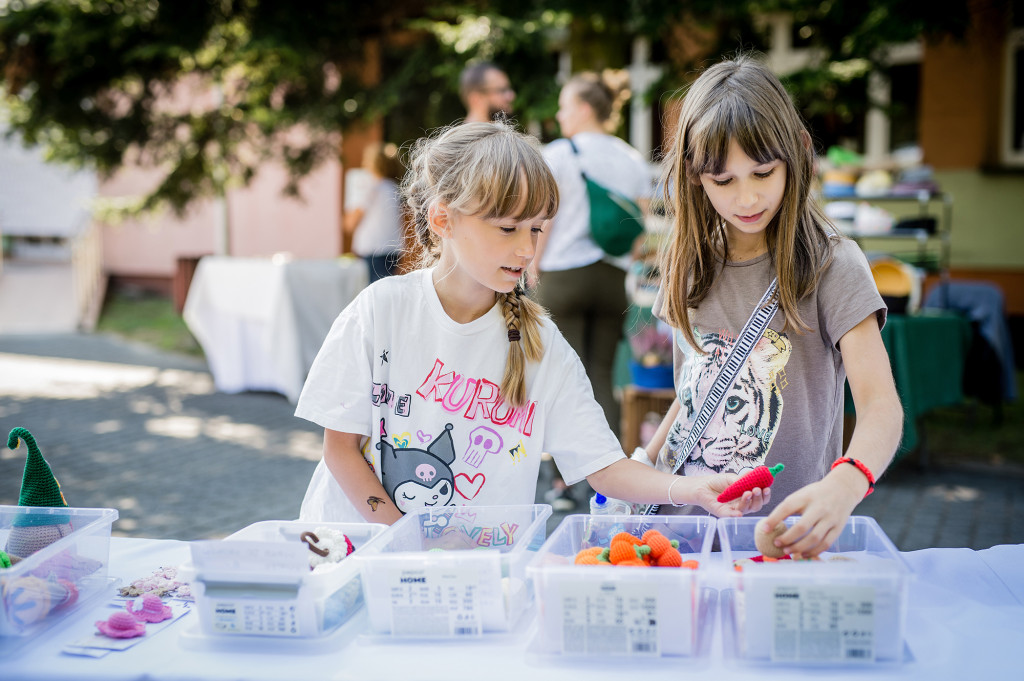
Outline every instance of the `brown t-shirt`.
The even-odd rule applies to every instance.
[[[761,465],[786,464],[772,487],[772,501],[760,513],[765,514],[792,492],[823,477],[842,452],[845,370],[838,344],[842,336],[873,313],[882,327],[887,310],[877,290],[866,259],[855,241],[838,239],[833,260],[821,278],[818,288],[799,303],[800,316],[814,331],[801,333],[792,328],[784,330],[786,316],[779,310],[745,362],[695,447],[677,470],[681,474],[694,476],[726,471],[741,474]],[[697,354],[677,329],[674,334],[675,389],[681,408],[658,457],[657,468],[672,471],[691,425],[741,329],[774,276],[770,258],[766,255],[746,261],[725,263],[708,296],[690,316],[696,338],[706,354]],[[706,513],[698,507],[661,507],[661,513]],[[662,297],[660,292],[654,304],[655,314],[660,316]]]

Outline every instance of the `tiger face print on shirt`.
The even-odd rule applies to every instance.
[[[742,473],[763,463],[776,433],[783,409],[782,389],[785,385],[785,367],[791,355],[792,345],[787,336],[768,329],[756,344],[702,435],[679,470],[686,475],[697,475],[723,472]],[[697,353],[678,332],[674,335],[685,357],[684,368],[676,390],[682,407],[669,432],[660,455],[665,466],[671,470],[680,457],[688,454],[681,451],[692,424],[736,340],[734,335],[715,332],[705,334],[695,327],[695,335],[705,354]]]

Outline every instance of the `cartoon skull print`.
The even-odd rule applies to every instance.
[[[464,462],[478,469],[488,454],[495,453],[501,450],[503,446],[503,441],[499,434],[487,426],[479,426],[469,433],[469,443],[463,457]]]

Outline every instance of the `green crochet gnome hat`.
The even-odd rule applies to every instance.
[[[19,448],[19,440],[24,440],[28,450],[18,505],[29,507],[67,507],[68,505],[48,464],[42,455],[31,433],[26,428],[16,427],[10,431],[7,446],[12,450]],[[65,516],[55,517],[19,518],[14,525],[34,525],[69,522]]]

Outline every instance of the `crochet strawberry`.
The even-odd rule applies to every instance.
[[[744,492],[758,488],[767,488],[773,484],[775,476],[784,469],[784,464],[780,463],[770,468],[762,465],[745,474],[725,489],[717,498],[717,502],[724,503],[741,497]]]

